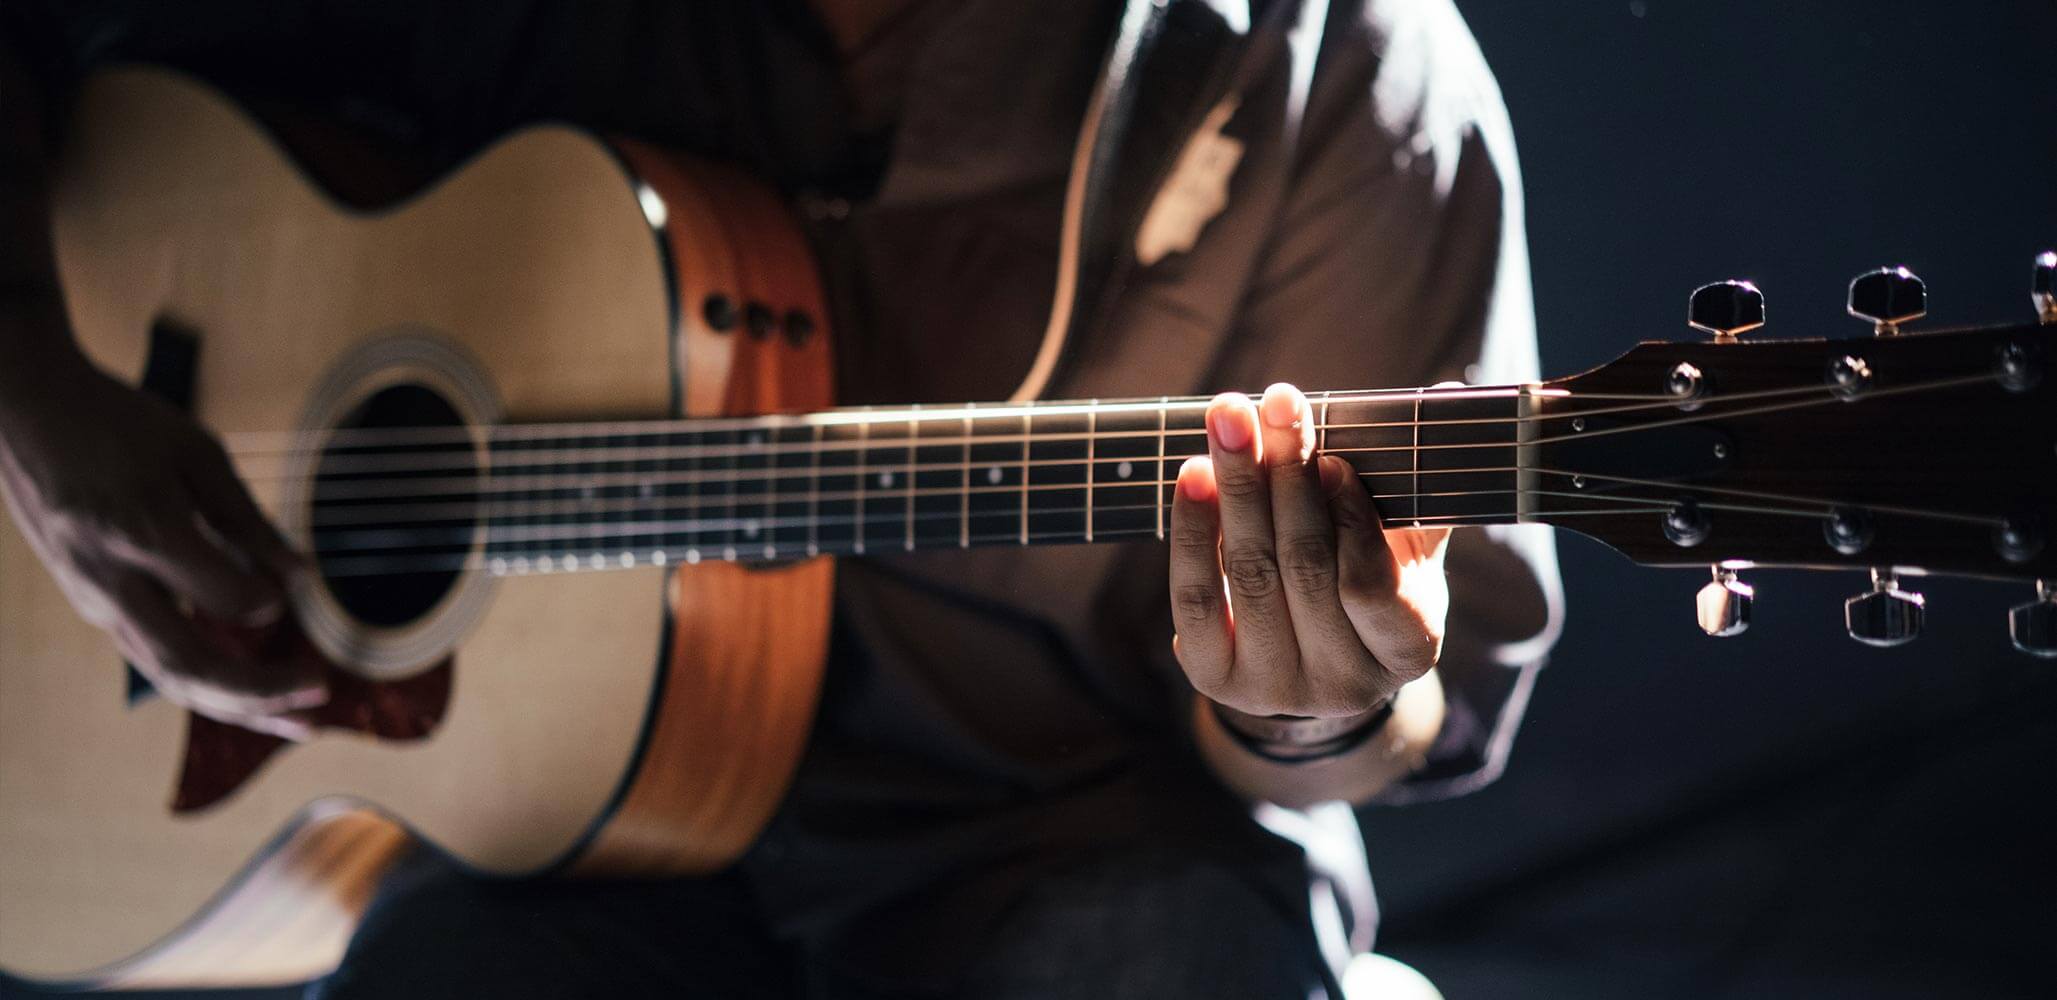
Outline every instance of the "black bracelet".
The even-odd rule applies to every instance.
[[[1250,716],[1210,700],[1209,704],[1225,732],[1243,750],[1270,762],[1293,765],[1341,756],[1358,748],[1374,733],[1381,729],[1393,713],[1394,698],[1388,697],[1382,704],[1357,718],[1344,720],[1324,720],[1292,715]],[[1349,722],[1348,728],[1333,732],[1331,725],[1309,726],[1309,724],[1333,722]],[[1262,734],[1252,732],[1245,727],[1256,721],[1267,731]]]

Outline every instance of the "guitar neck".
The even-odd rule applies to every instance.
[[[797,415],[620,423],[508,425],[491,429],[484,469],[455,438],[332,440],[317,482],[313,529],[329,575],[440,571],[468,565],[496,574],[608,569],[712,560],[749,561],[1000,545],[1072,544],[1165,537],[1178,469],[1187,458],[1206,454],[1205,396],[1155,399],[839,409]],[[1310,396],[1319,448],[1350,463],[1390,526],[1511,524],[1528,516],[1521,455],[1535,389],[1509,386],[1318,393]]]
[[[1205,397],[996,405],[841,409],[802,415],[613,425],[506,427],[496,432],[480,513],[488,527],[486,562],[491,569],[589,568],[710,559],[752,560],[998,545],[1068,544],[1164,537],[1178,468],[1187,458],[1206,453]],[[1390,525],[1476,525],[1518,521],[1519,439],[1524,389],[1502,387],[1314,394],[1311,399],[1320,447],[1354,466]]]

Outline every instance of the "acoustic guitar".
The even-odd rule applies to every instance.
[[[719,869],[746,848],[782,797],[808,733],[825,656],[834,555],[986,545],[1068,544],[1163,537],[1176,468],[1205,449],[1202,398],[831,409],[831,336],[813,262],[779,198],[739,174],[638,144],[551,126],[517,132],[412,199],[375,212],[340,208],[249,117],[208,88],[163,72],[128,70],[95,78],[84,92],[56,189],[56,250],[75,332],[97,363],[181,404],[222,437],[256,498],[313,561],[316,578],[296,593],[296,654],[326,662],[335,692],[315,741],[291,745],[185,713],[122,672],[110,642],[78,619],[11,525],[0,529],[0,970],[77,987],[297,982],[333,967],[379,875],[415,836],[486,874],[659,874]],[[1695,293],[1690,318],[1713,338],[1645,343],[1601,369],[1540,384],[1315,393],[1321,447],[1352,462],[1390,524],[1549,524],[1588,534],[1641,563],[1711,571],[1697,604],[1706,631],[1729,635],[1747,626],[1749,590],[1736,571],[1760,563],[1870,574],[1846,610],[1852,635],[1878,645],[1912,639],[1925,609],[1906,581],[1927,572],[2023,580],[2035,592],[2010,618],[2016,645],[2044,657],[2057,652],[2057,385],[2053,256],[2036,266],[2041,324],[1913,333],[1923,289],[1905,270],[1873,271],[1851,286],[1851,307],[1873,325],[1850,339],[1738,340],[1763,319],[1756,289],[1730,281]]]

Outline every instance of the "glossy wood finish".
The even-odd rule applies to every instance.
[[[316,806],[287,826],[279,842],[253,859],[252,865],[176,935],[111,970],[96,985],[118,989],[213,988],[300,981],[329,967],[342,952],[384,874],[415,845],[403,827],[367,809]]]
[[[661,693],[634,780],[610,819],[575,866],[580,873],[653,874],[706,871],[722,867],[748,847],[785,794],[811,728],[827,647],[834,562],[821,558],[763,569],[716,561],[677,568],[670,583],[671,649]],[[691,417],[812,410],[832,405],[833,384],[826,308],[814,262],[783,206],[769,191],[734,172],[668,155],[640,143],[616,141],[627,161],[665,206],[666,232],[681,302],[678,349],[685,360],[684,408]],[[752,335],[742,324],[723,332],[708,325],[702,303],[719,295],[740,306],[759,303],[781,318],[796,310],[810,317],[811,333],[803,338]]]
[[[2057,574],[2057,326],[2023,325],[1830,340],[1747,340],[1736,343],[1646,343],[1597,370],[1549,384],[1569,396],[1540,396],[1528,463],[1542,488],[1532,517],[1592,536],[1644,565],[1689,566],[1719,562],[1831,568],[1900,567],[1902,571],[2030,580]],[[1838,507],[1864,510],[1873,538],[1860,552],[1839,552],[1824,537],[1826,514]],[[1700,503],[1709,529],[1699,543],[1683,547],[1665,535],[1660,509],[1686,499]],[[1705,390],[1685,406],[1659,402],[1669,374],[1682,363],[1700,371]],[[2005,557],[1994,542],[1997,523],[2010,516],[2032,527],[2040,539],[2031,551]],[[1870,375],[1865,387],[1846,400],[1829,388],[1830,368],[1844,358],[1857,359]],[[2004,376],[2009,356],[2019,361],[2020,377]],[[1609,508],[1638,508],[1635,514],[1605,514]]]
[[[75,614],[8,521],[0,518],[0,969],[70,983],[247,984],[301,980],[333,966],[372,884],[412,831],[482,872],[705,870],[734,856],[773,808],[805,740],[826,626],[830,569],[824,562],[762,572],[733,567],[536,575],[497,580],[484,613],[455,649],[448,710],[427,739],[395,742],[324,730],[313,743],[284,747],[226,799],[178,816],[171,811],[187,717],[162,699],[128,707],[115,650]],[[509,422],[660,418],[676,413],[675,361],[688,361],[682,403],[690,413],[825,403],[826,339],[803,351],[699,330],[672,291],[716,286],[818,308],[797,238],[740,250],[784,222],[770,197],[659,181],[673,246],[661,247],[624,159],[592,136],[556,127],[514,134],[412,201],[377,212],[345,211],[308,183],[256,126],[210,90],[169,74],[127,70],[94,80],[84,93],[57,195],[58,251],[74,325],[86,350],[110,372],[137,377],[151,321],[166,315],[201,336],[195,414],[226,434],[297,428],[310,391],[343,357],[399,332],[431,337],[475,361]],[[269,467],[243,465],[259,501],[304,544],[308,511],[292,509]],[[697,197],[715,203],[723,221],[696,221]]]

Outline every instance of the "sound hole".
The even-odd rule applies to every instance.
[[[389,627],[405,625],[431,612],[457,582],[470,552],[477,522],[477,457],[457,411],[439,394],[419,385],[401,384],[378,391],[341,420],[323,450],[315,471],[311,517],[315,562],[331,594],[348,614],[366,625]]]

